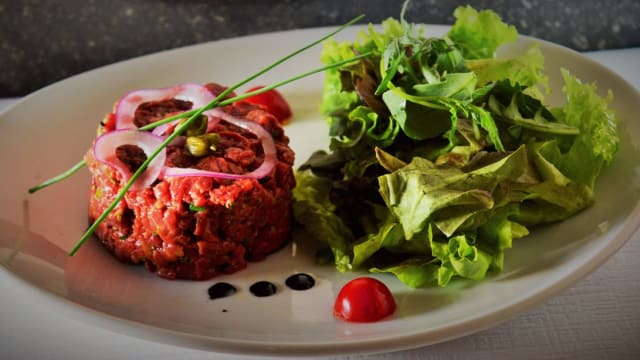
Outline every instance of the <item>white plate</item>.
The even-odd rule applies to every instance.
[[[160,280],[139,267],[123,265],[112,258],[94,241],[89,242],[71,259],[66,254],[85,228],[89,176],[86,170],[62,183],[29,196],[26,189],[76,162],[90,144],[98,122],[119,96],[133,89],[161,87],[179,83],[215,81],[224,84],[233,84],[288,52],[330,32],[326,28],[267,34],[204,44],[142,57],[81,74],[32,94],[0,115],[0,168],[5,170],[0,180],[0,260],[16,286],[22,286],[52,309],[65,312],[68,316],[112,330],[155,341],[222,352],[282,355],[309,355],[389,351],[432,344],[487,328],[544,301],[589,273],[620,248],[639,226],[640,122],[633,121],[640,99],[638,92],[614,73],[577,53],[547,42],[541,42],[553,91],[559,95],[559,67],[566,67],[585,81],[596,81],[603,94],[609,87],[616,94],[612,106],[620,118],[621,148],[614,164],[604,172],[598,184],[596,205],[563,223],[534,230],[529,237],[517,241],[506,255],[505,272],[478,284],[456,283],[449,288],[409,289],[390,276],[378,275],[395,294],[399,310],[391,317],[378,323],[358,324],[340,322],[332,317],[332,303],[341,286],[359,273],[338,274],[333,268],[313,265],[312,250],[299,235],[290,246],[236,274],[202,282]],[[280,89],[292,104],[295,117],[286,129],[300,164],[317,148],[327,147],[326,125],[318,113],[322,75],[315,75]],[[302,54],[254,83],[267,84],[319,66],[319,47]],[[298,292],[287,290],[284,279],[298,270],[312,274],[318,282],[312,290]],[[206,289],[216,281],[230,281],[240,289],[233,297],[210,301]],[[260,299],[249,294],[248,286],[256,280],[270,280],[280,289],[275,296]],[[535,40],[525,37],[503,51],[506,55],[527,48]],[[429,26],[427,31],[436,36],[446,33],[447,27]],[[356,27],[339,34],[340,39],[354,39]],[[562,102],[561,95],[553,99],[554,104]]]

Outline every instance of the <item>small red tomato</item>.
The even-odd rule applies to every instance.
[[[248,98],[244,100],[242,100],[250,103],[261,106],[267,111],[276,117],[281,124],[285,123],[292,117],[292,112],[288,103],[282,95],[276,89],[272,89],[265,92]],[[248,90],[247,93],[263,88],[265,86],[256,86]]]
[[[396,305],[395,301],[390,291],[385,284],[378,280],[370,277],[361,277],[352,280],[345,284],[337,296],[334,306],[334,315],[344,320],[354,322],[373,322],[381,319],[391,314],[395,311]]]

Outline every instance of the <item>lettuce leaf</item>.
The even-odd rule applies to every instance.
[[[374,273],[392,273],[402,282],[408,286],[414,288],[419,288],[428,285],[438,284],[442,286],[446,286],[454,273],[447,271],[441,271],[442,267],[434,261],[430,259],[412,258],[401,263],[384,267],[374,267],[369,270]]]
[[[470,216],[479,211],[489,209],[494,206],[493,192],[500,183],[515,182],[528,166],[526,148],[523,146],[516,151],[494,163],[469,172],[453,167],[440,168],[428,160],[416,157],[406,167],[378,178],[380,186],[380,193],[389,210],[396,216],[403,227],[405,237],[410,238],[424,230],[424,226],[434,221],[438,229],[446,235],[451,236]]]
[[[616,115],[608,108],[612,95],[598,96],[595,84],[584,84],[562,69],[567,105],[553,110],[545,104],[543,90],[549,91],[542,52],[537,45],[512,58],[495,58],[497,47],[517,39],[515,28],[502,22],[498,15],[488,10],[478,11],[468,6],[455,10],[456,22],[446,38],[426,38],[420,26],[391,18],[383,22],[381,31],[370,25],[352,42],[325,41],[321,61],[328,63],[348,58],[357,53],[373,50],[374,55],[357,63],[327,71],[321,108],[329,123],[330,152],[316,152],[296,173],[297,186],[294,191],[293,217],[314,237],[323,242],[338,271],[366,270],[391,273],[410,287],[446,286],[457,278],[478,281],[503,268],[505,252],[514,245],[515,240],[528,235],[530,227],[563,220],[593,204],[595,183],[602,170],[612,162],[619,145]]]
[[[539,47],[536,45],[530,48],[524,53],[518,56],[509,58],[486,58],[466,61],[465,65],[477,75],[477,81],[479,86],[494,82],[507,80],[513,85],[517,84],[526,88],[537,86],[542,86],[548,90],[548,79],[544,72],[544,57]]]
[[[301,171],[296,174],[297,185],[293,191],[294,202],[293,207],[293,213],[297,222],[304,225],[306,229],[318,239],[325,241],[333,253],[335,264],[340,271],[345,271],[351,269],[351,244],[355,240],[351,231],[334,212],[335,207],[331,202],[329,196],[331,185],[326,178],[315,176],[309,171]]]
[[[578,128],[580,132],[573,143],[568,152],[564,152],[557,146],[547,146],[541,150],[546,158],[556,165],[561,172],[573,180],[591,188],[595,187],[595,182],[604,167],[610,164],[619,146],[619,138],[617,134],[617,119],[614,112],[607,107],[612,100],[613,96],[610,90],[605,98],[597,94],[596,83],[586,84],[575,78],[567,69],[562,69],[561,73],[565,83],[563,90],[567,98],[567,106],[558,112],[563,123]]]
[[[358,99],[357,94],[343,90],[340,71],[332,69],[325,72],[325,77],[322,96],[321,109],[322,114],[328,115],[336,109],[348,109],[357,104]],[[323,50],[321,54],[321,61],[326,64],[344,60],[354,56],[353,50],[348,42],[339,43],[333,39],[327,39],[323,44]]]
[[[455,42],[462,51],[465,59],[482,59],[495,57],[497,48],[504,43],[515,42],[518,34],[516,28],[501,21],[500,17],[492,11],[488,10],[477,11],[470,6],[459,7],[454,11],[455,23],[448,33],[448,37]]]
[[[437,241],[429,228],[424,234],[422,241],[428,244],[431,249],[432,256],[413,257],[399,263],[381,267],[374,267],[369,270],[373,272],[390,272],[397,276],[399,280],[408,286],[415,288],[430,285],[446,286],[453,278],[458,277],[474,280],[482,280],[486,275],[492,263],[492,256],[473,244],[473,239],[463,235],[458,235],[444,241]]]
[[[409,94],[401,88],[394,87],[383,94],[383,100],[389,109],[393,119],[397,121],[405,134],[412,139],[421,140],[432,138],[446,133],[450,148],[456,145],[456,131],[460,114],[471,120],[474,126],[479,126],[486,131],[488,141],[500,150],[504,149],[497,127],[491,114],[484,109],[471,103],[471,98],[465,101],[445,96],[425,96]]]

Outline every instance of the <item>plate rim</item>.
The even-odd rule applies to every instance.
[[[88,307],[28,281],[6,267],[4,263],[0,263],[0,267],[13,284],[25,291],[52,299],[59,309],[67,313],[80,314],[83,321],[92,325],[108,323],[110,327],[98,326],[104,330],[110,331],[121,330],[130,335],[138,338],[170,344],[218,352],[240,354],[289,356],[312,355],[335,355],[349,353],[375,353],[402,350],[430,345],[468,335],[497,325],[555,296],[591,273],[620,249],[640,229],[640,202],[630,210],[629,214],[621,223],[621,229],[607,244],[591,258],[586,260],[566,276],[554,282],[549,286],[524,299],[510,301],[495,311],[478,315],[466,320],[453,323],[428,332],[419,332],[392,337],[372,344],[370,340],[350,340],[343,342],[334,342],[303,344],[294,342],[274,344],[266,341],[228,339],[181,332],[119,317]],[[329,31],[337,27],[331,26],[278,31],[247,35],[188,45],[147,54],[105,65],[76,74],[46,86],[23,97],[0,112],[0,118],[31,99],[81,77],[126,63],[140,61],[162,54],[186,51],[191,48],[215,45],[224,42],[246,41],[256,38],[279,36],[297,32],[308,32]],[[634,95],[640,97],[640,92],[625,79],[607,67],[579,52],[559,44],[520,34],[518,38],[542,43],[547,46],[570,52],[606,73],[606,77],[614,77],[616,81],[635,91]],[[442,32],[452,25],[426,24],[431,29],[437,28]],[[353,25],[359,30],[367,25]],[[159,341],[158,336],[164,340]]]

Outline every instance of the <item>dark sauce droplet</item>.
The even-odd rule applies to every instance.
[[[232,295],[236,292],[236,288],[232,285],[228,283],[224,282],[218,282],[210,287],[208,290],[208,294],[211,300],[215,299],[227,297]]]
[[[315,285],[315,281],[313,277],[307,274],[303,273],[298,273],[290,276],[286,279],[285,284],[291,289],[300,291],[303,290],[307,290],[311,288]]]
[[[258,297],[265,297],[273,295],[276,293],[276,286],[272,283],[268,281],[258,281],[250,286],[249,291],[254,295]]]

